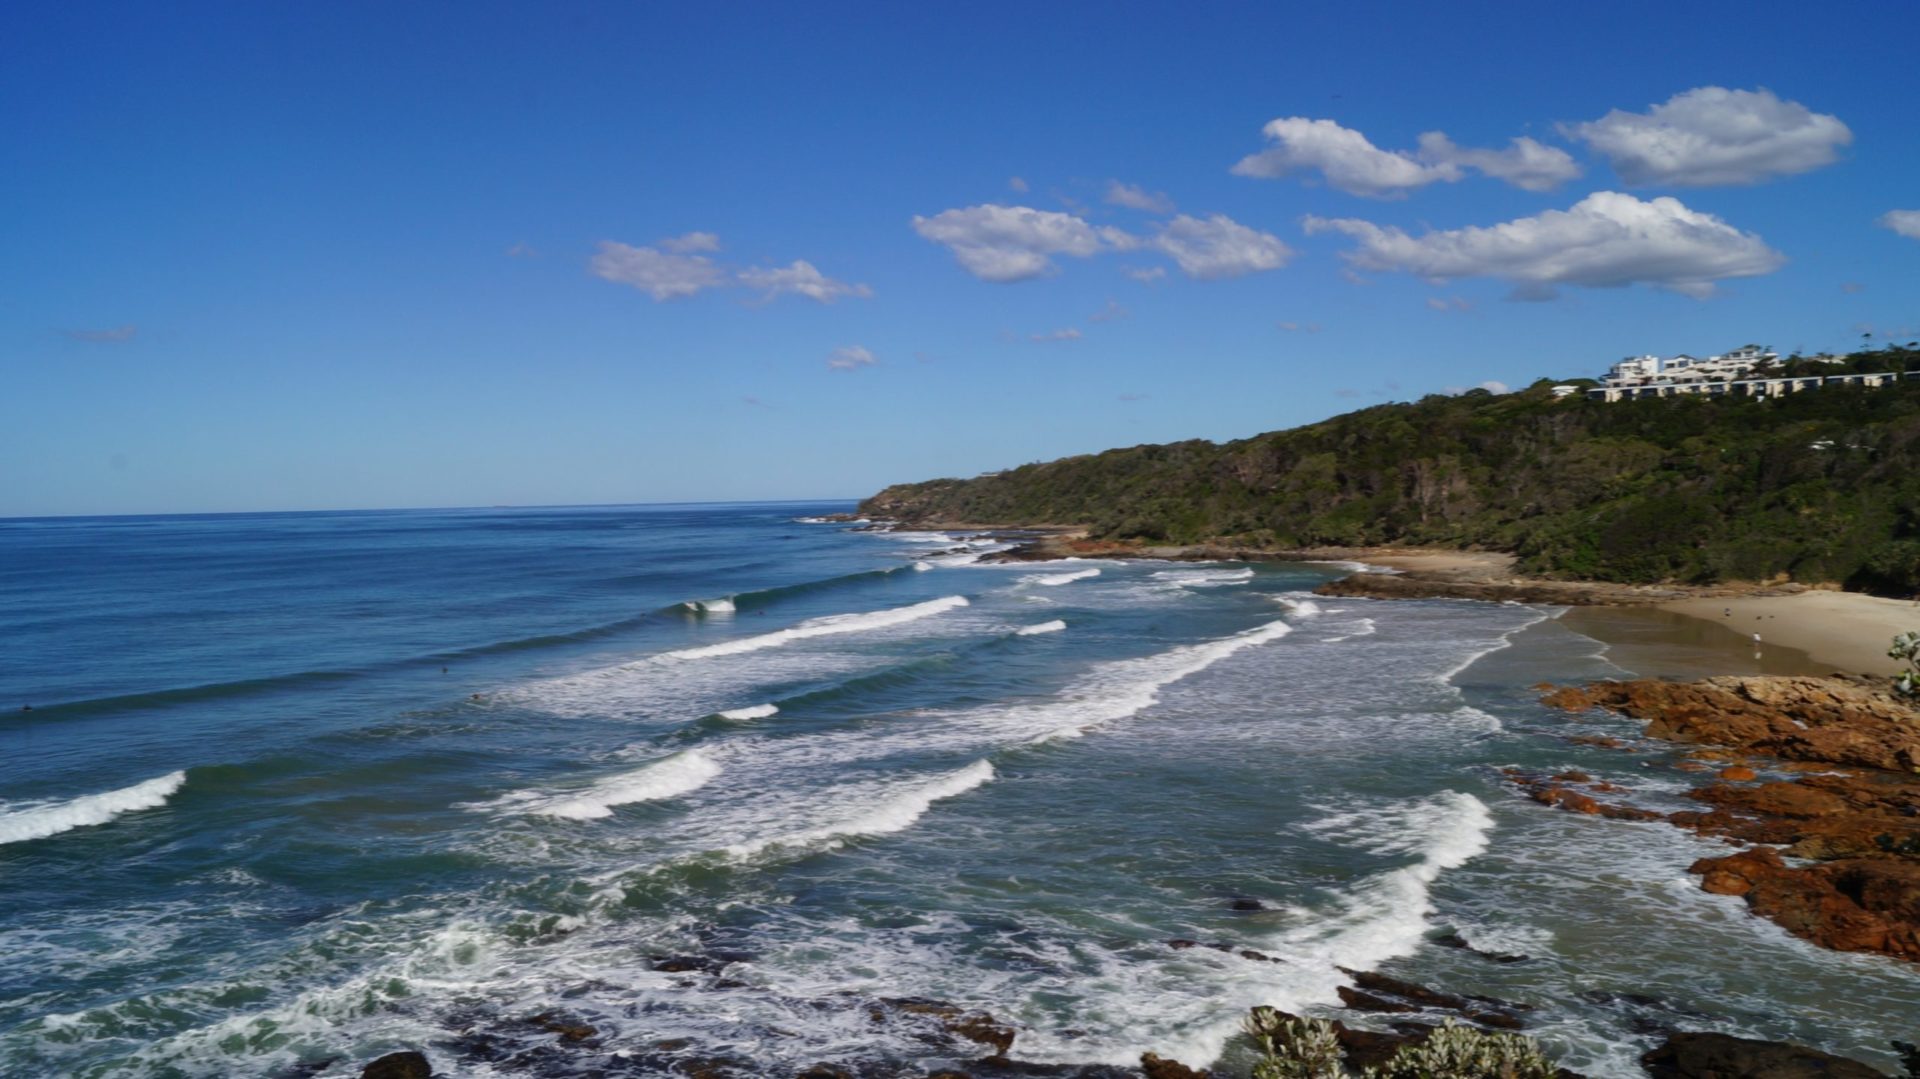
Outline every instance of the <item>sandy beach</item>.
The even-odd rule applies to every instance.
[[[1749,640],[1758,633],[1762,652],[1773,645],[1803,651],[1820,665],[1852,673],[1880,675],[1896,673],[1902,666],[1886,655],[1892,636],[1920,628],[1920,607],[1912,602],[1837,591],[1811,590],[1793,595],[1691,598],[1659,604],[1659,609],[1719,624]]]

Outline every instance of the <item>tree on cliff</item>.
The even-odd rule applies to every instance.
[[[1833,386],[1770,400],[1689,396],[1611,403],[1553,396],[1549,379],[1513,394],[1430,397],[1355,411],[1307,426],[1221,444],[1199,441],[1140,446],[1028,465],[969,480],[950,479],[892,486],[862,503],[861,512],[911,521],[1083,525],[1095,539],[1180,543],[1215,542],[1272,548],[1409,544],[1514,551],[1525,573],[1629,582],[1795,579],[1905,596],[1920,590],[1920,379],[1879,388]],[[1849,359],[1884,365],[1889,358],[1876,351]]]

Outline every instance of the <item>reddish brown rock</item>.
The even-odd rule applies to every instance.
[[[1745,898],[1751,909],[1803,938],[1838,950],[1871,951],[1920,961],[1920,712],[1875,681],[1855,678],[1754,677],[1709,679],[1691,684],[1660,681],[1608,682],[1554,692],[1543,701],[1575,712],[1598,706],[1645,721],[1649,737],[1707,745],[1673,766],[1681,771],[1704,771],[1697,760],[1738,761],[1744,753],[1776,757],[1784,768],[1805,773],[1790,782],[1760,782],[1756,770],[1741,762],[1719,769],[1720,782],[1690,793],[1709,810],[1671,814],[1668,821],[1707,835],[1764,846],[1694,864],[1706,891]],[[1585,792],[1513,776],[1536,800],[1576,812],[1607,813],[1606,805]],[[1817,864],[1790,867],[1774,847]]]
[[[1663,819],[1661,814],[1631,806],[1602,802],[1580,791],[1545,780],[1518,775],[1509,777],[1525,789],[1534,801],[1584,815],[1592,815],[1622,820],[1645,821]],[[1618,790],[1611,785],[1596,785],[1594,789]]]
[[[1653,680],[1596,683],[1579,689],[1562,689],[1541,698],[1547,705],[1579,712],[1596,706],[1647,722],[1647,735],[1671,741],[1755,750],[1791,760],[1811,760],[1911,773],[1920,772],[1920,713],[1881,684],[1862,678],[1764,677],[1719,677],[1688,683]]]
[[[1818,864],[1805,868],[1789,867],[1772,848],[1759,847],[1726,857],[1700,860],[1690,870],[1703,875],[1703,887],[1718,894],[1743,896],[1752,909],[1800,937],[1836,950],[1877,952],[1920,961],[1920,864],[1887,859],[1853,859]]]

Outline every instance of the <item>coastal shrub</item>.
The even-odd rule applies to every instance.
[[[1907,669],[1894,677],[1894,690],[1901,695],[1909,697],[1920,696],[1920,632],[1909,631],[1895,636],[1888,652],[1889,657],[1903,662]]]
[[[1857,572],[1847,581],[1848,587],[1883,595],[1904,598],[1920,593],[1920,541],[1904,539],[1884,542],[1872,548]]]
[[[1401,1048],[1383,1067],[1366,1070],[1365,1079],[1554,1079],[1557,1070],[1532,1040],[1512,1033],[1491,1033],[1454,1025],[1451,1020],[1420,1045]]]
[[[1251,1079],[1341,1079],[1344,1075],[1341,1050],[1330,1023],[1321,1019],[1298,1019],[1284,1016],[1271,1007],[1255,1006],[1244,1022],[1245,1029],[1260,1048],[1262,1056],[1251,1071]]]
[[[1360,1079],[1555,1079],[1557,1069],[1532,1040],[1516,1034],[1487,1032],[1448,1021],[1421,1044],[1401,1047],[1385,1064],[1363,1070]],[[1251,1079],[1342,1079],[1347,1075],[1340,1046],[1331,1023],[1322,1019],[1297,1019],[1263,1006],[1254,1007],[1243,1025],[1262,1053],[1251,1072]]]

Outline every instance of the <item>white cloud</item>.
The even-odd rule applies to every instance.
[[[681,236],[660,241],[660,247],[668,251],[680,254],[709,253],[720,251],[721,245],[716,234],[704,232],[690,232]]]
[[[1741,232],[1711,215],[1693,211],[1669,196],[1646,201],[1618,192],[1596,192],[1565,211],[1551,211],[1485,228],[1432,231],[1416,238],[1399,229],[1353,219],[1305,218],[1308,233],[1332,231],[1352,235],[1361,243],[1346,256],[1354,265],[1371,270],[1398,270],[1436,279],[1492,275],[1515,282],[1521,298],[1547,298],[1558,284],[1609,288],[1644,282],[1700,298],[1712,293],[1714,280],[1770,273],[1786,260],[1754,234]]]
[[[1295,252],[1276,237],[1237,223],[1224,215],[1216,214],[1204,220],[1181,214],[1163,226],[1150,242],[1151,246],[1171,256],[1188,277],[1203,280],[1223,279],[1280,268]]]
[[[1150,285],[1165,279],[1166,271],[1164,267],[1154,266],[1156,267],[1128,267],[1122,270],[1126,276],[1140,283]]]
[[[756,268],[740,271],[738,281],[747,287],[764,290],[767,300],[782,294],[801,295],[827,305],[842,297],[870,298],[873,294],[870,286],[839,281],[821,274],[810,262],[797,260],[786,268]]]
[[[877,359],[872,352],[862,346],[854,345],[835,349],[828,357],[826,364],[829,369],[840,371],[851,371],[876,364]]]
[[[1078,328],[1064,328],[1046,333],[1035,333],[1030,335],[1030,340],[1037,342],[1052,342],[1078,340],[1084,336]]]
[[[1146,212],[1160,214],[1173,213],[1176,204],[1163,193],[1157,192],[1149,193],[1141,187],[1110,180],[1104,198],[1107,203]]]
[[[1433,297],[1427,298],[1425,302],[1428,308],[1439,312],[1466,311],[1472,309],[1472,303],[1459,296],[1449,298]]]
[[[1269,121],[1262,132],[1277,145],[1238,161],[1231,171],[1237,175],[1271,179],[1302,170],[1318,170],[1329,185],[1351,194],[1380,198],[1398,198],[1430,183],[1460,181],[1469,168],[1530,191],[1546,191],[1581,174],[1570,154],[1527,137],[1513,138],[1505,150],[1460,148],[1441,131],[1422,133],[1418,152],[1384,150],[1376,146],[1361,133],[1332,121],[1293,117]]]
[[[648,293],[657,301],[693,295],[703,290],[723,286],[729,283],[727,273],[710,259],[697,255],[667,253],[652,247],[635,247],[612,241],[603,241],[590,263],[591,272],[605,280],[627,285]]]
[[[506,249],[506,256],[516,258],[539,258],[539,251],[524,242],[517,242]]]
[[[1052,255],[1086,257],[1108,250],[1128,250],[1138,245],[1136,239],[1116,228],[1097,228],[1076,215],[1027,207],[986,204],[962,209],[951,209],[930,217],[914,216],[913,227],[921,237],[951,248],[962,267],[979,279],[995,282],[1015,282],[1040,276],[1054,269]]]
[[[111,344],[124,343],[133,339],[137,332],[137,327],[131,323],[111,329],[65,330],[66,336],[75,340],[93,343],[106,343]]]
[[[1008,183],[1008,187],[1015,192],[1024,193],[1029,191],[1029,184],[1025,179],[1019,176],[1014,176],[1009,178]]]
[[[1895,210],[1884,213],[1875,223],[1905,237],[1920,240],[1920,210]]]
[[[1090,322],[1107,322],[1121,320],[1127,318],[1130,313],[1127,308],[1110,298],[1102,309],[1089,317]]]
[[[844,282],[828,277],[807,260],[796,260],[786,267],[751,268],[735,272],[700,253],[720,250],[720,241],[714,233],[692,232],[657,242],[657,246],[637,247],[613,241],[603,241],[588,267],[598,277],[645,291],[657,301],[689,296],[708,289],[741,286],[762,290],[767,301],[784,294],[801,295],[824,304],[845,296],[869,298],[874,294],[868,285]]]
[[[1292,117],[1272,120],[1263,127],[1263,134],[1277,145],[1242,159],[1231,170],[1234,175],[1272,179],[1305,169],[1319,170],[1331,186],[1351,194],[1373,197],[1401,197],[1409,190],[1437,181],[1459,180],[1460,168],[1449,163],[1423,164],[1408,153],[1380,150],[1362,134],[1332,121]]]
[[[1539,192],[1550,190],[1580,175],[1581,169],[1566,151],[1543,144],[1529,137],[1515,137],[1506,150],[1462,148],[1456,145],[1443,132],[1426,132],[1419,137],[1419,159],[1433,165],[1451,165],[1468,167],[1526,190]]]
[[[1769,90],[1745,91],[1709,86],[1682,92],[1642,114],[1613,110],[1596,121],[1562,126],[1566,135],[1586,141],[1595,151],[1608,158],[1616,172],[1629,184],[1667,184],[1691,186],[1754,183],[1768,178],[1805,172],[1834,162],[1838,148],[1850,144],[1853,134],[1837,117],[1815,113],[1797,102],[1782,101]]]

